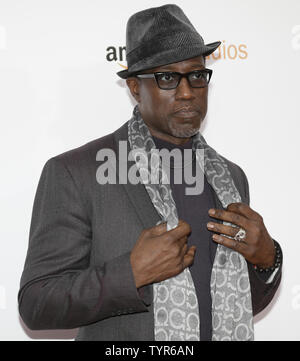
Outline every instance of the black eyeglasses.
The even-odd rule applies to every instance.
[[[169,90],[177,88],[183,76],[188,80],[189,84],[192,88],[202,88],[207,87],[211,78],[213,70],[209,69],[201,69],[203,70],[198,70],[187,73],[169,72],[160,72],[141,74],[137,74],[136,77],[141,78],[152,78],[154,77],[159,88],[165,90]]]

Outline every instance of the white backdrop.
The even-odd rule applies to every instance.
[[[126,63],[124,53],[119,55],[119,48],[125,47],[125,30],[128,17],[135,12],[148,7],[163,5],[164,1],[145,0],[104,2],[99,0],[0,0],[0,58],[1,180],[0,195],[1,199],[0,306],[0,340],[58,339],[74,337],[76,331],[30,331],[20,322],[17,306],[17,293],[26,253],[33,200],[43,164],[51,157],[115,130],[131,116],[133,104],[124,82],[115,75]],[[255,318],[256,340],[300,340],[300,247],[298,227],[299,215],[299,151],[300,111],[299,107],[300,79],[300,0],[240,0],[180,1],[175,3],[182,7],[206,42],[222,41],[219,59],[209,59],[207,66],[214,70],[209,92],[209,109],[202,131],[207,141],[220,153],[242,167],[248,176],[251,195],[251,207],[262,215],[271,236],[280,242],[284,253],[283,280],[277,295],[268,308]]]

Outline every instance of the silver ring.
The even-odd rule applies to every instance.
[[[242,228],[241,227],[234,237],[235,240],[240,242],[244,240],[246,236],[246,231]]]

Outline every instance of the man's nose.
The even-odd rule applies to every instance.
[[[187,78],[183,77],[182,77],[180,82],[177,88],[176,89],[176,99],[191,99],[195,97],[194,94],[193,89],[190,85]]]

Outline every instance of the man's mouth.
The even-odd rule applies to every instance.
[[[181,108],[174,112],[174,114],[176,117],[187,118],[192,118],[198,116],[199,116],[199,112],[194,109],[195,108],[186,107],[185,108]]]

